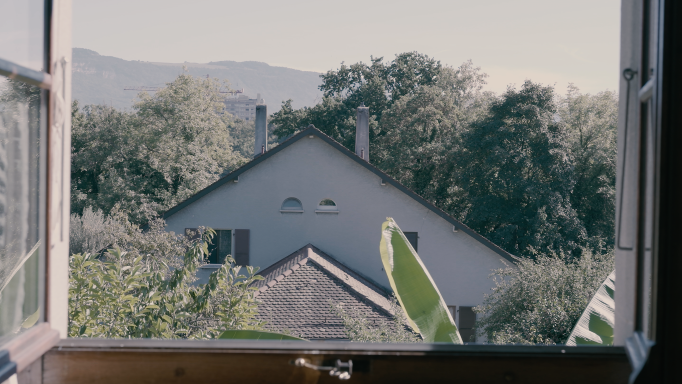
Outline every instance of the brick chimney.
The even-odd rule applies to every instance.
[[[255,137],[254,158],[264,154],[267,150],[267,105],[256,105],[255,132]]]
[[[356,130],[355,153],[369,163],[369,108],[364,106],[364,102],[358,109],[357,107]]]

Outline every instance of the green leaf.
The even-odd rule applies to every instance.
[[[285,340],[308,341],[307,340],[283,334],[278,333],[261,331],[251,330],[227,330],[220,335],[219,339],[234,339],[261,340]]]
[[[401,230],[392,218],[387,218],[382,227],[382,236],[380,246],[381,258],[391,286],[403,309],[409,323],[415,331],[420,333],[425,342],[445,342],[458,344],[462,343],[458,330],[444,300],[425,266]]]
[[[613,345],[615,314],[615,270],[606,279],[600,287],[581,316],[569,337],[565,345],[573,346],[580,345]]]

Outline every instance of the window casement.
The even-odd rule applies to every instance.
[[[208,262],[211,264],[224,264],[226,259],[228,255],[232,255],[232,230],[216,229],[214,238],[208,248],[209,253]]]
[[[15,373],[25,374],[37,362],[42,361],[41,356],[66,335],[68,306],[68,241],[69,235],[71,66],[70,1],[10,0],[1,5],[3,32],[0,44],[0,167],[1,203],[0,278],[3,298],[0,302],[0,383]]]
[[[52,345],[58,331],[64,338],[66,327],[67,291],[69,172],[68,167],[70,46],[69,21],[70,2],[55,0],[52,4],[49,71],[42,80],[27,76],[50,90],[48,136],[47,186],[45,228],[45,314],[43,323],[0,346],[0,370],[20,371],[19,382],[73,383],[84,382],[118,383],[123,382],[290,382],[303,383],[336,382],[326,373],[293,363],[301,358],[314,365],[333,365],[336,360],[354,362],[353,380],[363,382],[451,382],[455,376],[459,382],[508,382],[599,383],[626,382],[633,371],[632,382],[670,383],[679,381],[674,356],[682,338],[676,327],[681,317],[679,299],[682,295],[682,251],[678,245],[679,219],[682,215],[681,183],[682,165],[682,107],[682,56],[682,3],[670,1],[622,0],[621,77],[618,152],[616,260],[617,279],[615,347],[524,346],[417,344],[379,344],[281,341],[203,340],[106,340],[66,339],[44,354]],[[248,247],[235,249],[235,255],[248,253]],[[19,71],[16,78],[25,78],[26,72]]]

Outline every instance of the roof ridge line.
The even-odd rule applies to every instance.
[[[369,301],[380,307],[390,314],[394,314],[389,300],[384,296],[380,294],[350,274],[344,271],[340,268],[334,265],[333,261],[326,259],[331,257],[327,255],[323,256],[316,253],[312,245],[308,245],[306,260],[311,261],[327,271],[348,287]]]

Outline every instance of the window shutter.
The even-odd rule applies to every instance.
[[[418,232],[404,232],[405,235],[407,239],[410,243],[416,252],[418,252]]]
[[[474,312],[472,307],[461,306],[459,310],[459,331],[462,338],[463,342],[475,342],[475,329],[474,327],[476,319],[476,315]]]
[[[237,229],[234,231],[235,243],[235,264],[237,265],[244,266],[249,265],[250,247],[250,229]]]
[[[200,238],[201,237],[201,233],[200,235],[198,228],[185,228],[185,236],[187,236],[189,240],[195,240]]]

